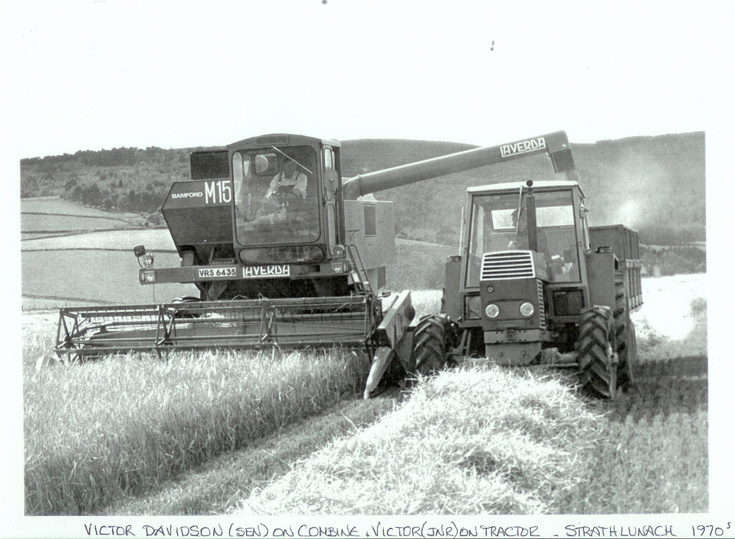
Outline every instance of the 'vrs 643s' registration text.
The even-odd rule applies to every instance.
[[[198,269],[198,279],[218,278],[237,277],[237,268],[233,266],[233,267],[204,268]]]

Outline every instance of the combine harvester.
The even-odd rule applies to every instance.
[[[617,384],[631,381],[634,335],[628,312],[640,303],[640,272],[636,271],[637,235],[621,226],[593,229],[587,227],[583,198],[566,133],[558,132],[498,146],[479,148],[344,179],[341,172],[340,142],[287,134],[276,134],[245,139],[220,150],[191,153],[191,181],[173,182],[161,210],[181,259],[181,267],[157,268],[143,246],[136,246],[141,284],[193,283],[201,295],[163,304],[61,308],[55,352],[64,361],[75,362],[112,352],[216,348],[283,349],[338,346],[364,350],[372,362],[364,397],[374,393],[386,372],[402,377],[431,372],[464,357],[479,356],[504,364],[551,363],[578,368],[582,385],[600,396],[613,397]],[[442,313],[416,319],[408,290],[396,295],[376,293],[385,283],[385,265],[395,257],[395,244],[392,202],[367,199],[372,192],[546,152],[556,173],[566,173],[572,180],[544,182],[534,187],[522,183],[470,188],[459,255],[448,260]]]

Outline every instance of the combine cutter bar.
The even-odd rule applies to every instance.
[[[223,302],[200,302],[145,305],[61,308],[57,333],[56,353],[73,361],[87,356],[118,352],[149,350],[220,348],[264,348],[276,345],[282,348],[341,345],[364,347],[372,335],[380,308],[373,296],[358,296],[317,298],[238,300]]]

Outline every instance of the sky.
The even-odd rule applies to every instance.
[[[564,129],[573,142],[706,130],[722,113],[713,106],[726,93],[723,82],[730,74],[721,52],[735,49],[728,34],[735,21],[733,2],[583,2],[345,0],[194,1],[90,0],[0,2],[6,55],[12,83],[5,85],[13,126],[11,144],[21,158],[121,147],[185,147],[222,145],[263,133],[290,132],[340,140],[363,138],[406,138],[490,145]]]

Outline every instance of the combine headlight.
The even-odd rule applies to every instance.
[[[153,267],[154,262],[154,257],[151,253],[146,253],[145,247],[142,245],[138,245],[134,247],[134,253],[138,260],[140,267],[148,269]]]
[[[498,305],[491,303],[492,304],[488,304],[485,308],[485,313],[487,317],[493,319],[498,317],[500,313],[500,309],[499,309]]]
[[[336,273],[348,273],[350,270],[350,263],[346,260],[340,260],[338,261],[332,261],[331,263],[332,271]]]
[[[156,279],[155,270],[151,269],[142,269],[139,273],[139,279],[142,284],[154,283]]]
[[[535,308],[533,304],[529,302],[525,302],[521,304],[519,308],[520,314],[526,317],[529,317],[533,315],[535,311]]]

